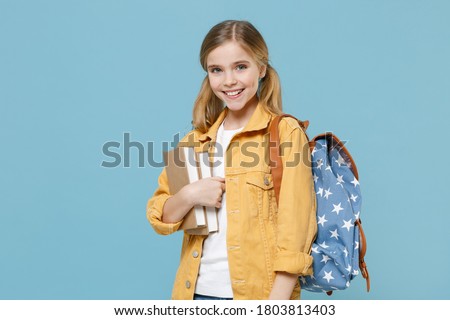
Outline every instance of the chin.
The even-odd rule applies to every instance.
[[[239,101],[224,101],[225,105],[231,110],[234,111],[238,111],[242,110],[246,108],[246,106],[252,105],[254,101],[252,100],[254,99],[243,99]]]
[[[246,104],[242,103],[237,103],[233,102],[229,103],[225,102],[225,103],[228,108],[229,109],[233,111],[238,111],[244,109],[244,108]]]

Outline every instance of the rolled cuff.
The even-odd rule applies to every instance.
[[[166,223],[162,221],[162,217],[163,213],[162,213],[165,203],[172,195],[164,194],[159,196],[156,200],[150,200],[147,209],[147,217],[151,225],[158,234],[164,235],[168,235],[173,233],[177,231],[182,224],[183,220],[179,221],[175,223]]]
[[[274,271],[279,272],[285,272],[304,276],[305,275],[311,275],[313,272],[312,264],[313,260],[312,256],[303,252],[297,252],[284,250],[277,252],[274,263]]]

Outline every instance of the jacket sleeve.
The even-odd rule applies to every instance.
[[[146,214],[147,218],[151,225],[158,234],[167,235],[173,233],[178,230],[183,220],[175,223],[166,223],[162,221],[163,209],[165,203],[171,196],[168,185],[168,181],[165,169],[164,167],[158,179],[158,186],[152,197],[148,200]]]
[[[311,247],[317,233],[316,208],[316,200],[311,165],[311,157],[306,134],[299,126],[294,126],[292,122],[280,121],[280,138],[281,156],[283,167],[283,173],[280,189],[279,204],[277,218],[277,246],[274,264],[274,271],[284,271],[292,274],[305,275],[312,274],[312,264]]]

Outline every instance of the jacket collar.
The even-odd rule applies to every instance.
[[[241,132],[247,132],[260,130],[268,127],[271,119],[272,119],[272,115],[263,109],[261,102],[259,102],[249,121],[245,126]],[[204,142],[208,140],[215,141],[218,129],[221,124],[225,118],[228,111],[228,109],[226,106],[222,111],[217,119],[213,125],[209,128],[207,132],[199,136],[199,141]]]

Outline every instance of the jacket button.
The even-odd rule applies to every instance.
[[[194,251],[192,254],[193,257],[196,258],[199,256],[198,251]]]
[[[269,177],[264,177],[264,183],[267,187],[270,183],[270,182],[268,178]]]
[[[189,289],[191,286],[191,284],[189,280],[188,279],[185,283],[186,288]]]

